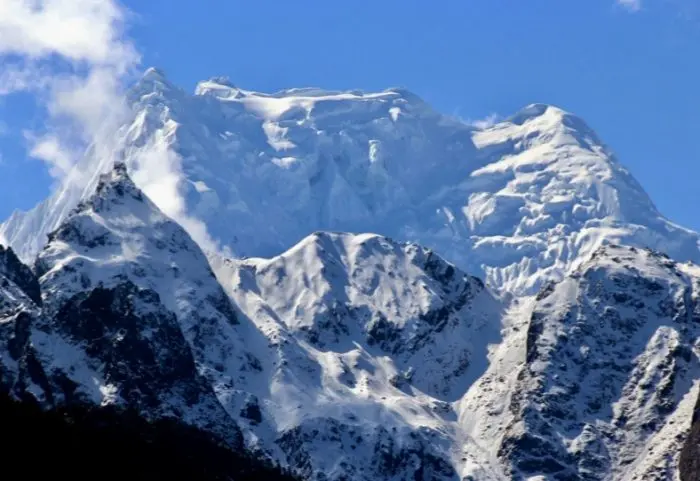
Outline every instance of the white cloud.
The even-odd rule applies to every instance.
[[[483,129],[488,128],[494,125],[500,121],[501,117],[495,113],[491,113],[486,117],[482,119],[472,120],[467,121],[467,123],[479,129]]]
[[[125,76],[137,66],[140,57],[133,45],[124,35],[124,20],[127,13],[114,0],[0,0],[0,61],[4,66],[0,79],[0,95],[7,95],[20,91],[33,93],[48,115],[46,133],[27,136],[36,145],[30,145],[30,154],[48,162],[51,173],[61,180],[66,176],[82,154],[85,145],[105,143],[105,133],[114,128],[125,114],[122,87]]]
[[[93,65],[107,65],[123,71],[139,58],[133,46],[122,39],[122,30],[125,13],[113,0],[1,0],[0,5],[0,54],[16,54],[35,59],[43,59],[51,55],[56,55],[75,62],[88,62]]]
[[[0,71],[0,96],[8,95],[13,93],[32,90],[42,89],[47,87],[50,79],[46,72],[41,72],[40,66],[35,65],[21,64],[4,61],[2,73]]]
[[[628,10],[632,12],[637,12],[641,10],[642,6],[641,0],[616,0],[617,4]]]
[[[185,182],[181,167],[181,157],[170,148],[167,139],[160,135],[154,135],[146,146],[137,152],[134,160],[135,168],[133,172],[133,180],[144,192],[165,214],[179,222],[192,237],[204,250],[216,252],[220,250],[218,243],[210,237],[205,224],[198,219],[188,215],[181,189]]]
[[[73,166],[73,162],[69,155],[65,150],[58,138],[52,135],[47,135],[32,141],[33,145],[30,152],[31,157],[43,160],[49,167],[49,171],[52,176],[58,178],[64,178],[69,174]],[[31,134],[27,133],[26,138],[31,139]]]
[[[129,14],[116,0],[0,0],[0,63],[3,67],[0,73],[0,96],[21,92],[31,92],[47,116],[45,131],[25,133],[30,156],[43,160],[62,191],[80,197],[101,170],[111,166],[115,156],[119,155],[118,130],[131,114],[126,102],[124,86],[139,65],[140,57],[134,45],[125,34],[125,20]],[[214,249],[215,243],[209,238],[204,224],[188,215],[180,189],[183,183],[179,157],[165,143],[156,143],[142,151],[136,162],[135,180],[163,211],[182,224],[205,249]]]

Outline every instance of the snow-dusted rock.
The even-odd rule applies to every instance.
[[[458,479],[451,453],[459,430],[451,404],[462,396],[488,365],[488,346],[500,341],[501,306],[478,279],[467,276],[432,252],[413,244],[402,244],[380,236],[317,232],[276,258],[238,261],[211,259],[222,282],[240,309],[269,342],[260,373],[267,380],[253,392],[262,413],[250,426],[250,439],[263,439],[269,429],[276,433],[276,442],[290,461],[314,479],[409,479]]]
[[[26,381],[29,372],[28,365],[33,362],[32,354],[26,350],[29,340],[31,324],[37,320],[40,315],[40,309],[38,305],[41,301],[38,280],[28,267],[21,263],[11,248],[7,249],[0,246],[0,390],[7,392],[14,391]]]
[[[526,479],[530,476],[544,476],[548,479],[642,481],[675,479],[680,450],[689,430],[697,395],[697,380],[700,376],[700,270],[697,266],[677,263],[660,253],[627,247],[607,246],[601,248],[574,273],[558,284],[545,288],[535,300],[527,330],[525,361],[519,371],[509,406],[513,416],[506,429],[499,455],[512,465],[512,479]]]
[[[24,358],[26,366],[15,373],[16,395],[32,397],[46,406],[64,405],[68,403],[121,406],[136,409],[148,417],[172,416],[199,427],[207,429],[233,443],[239,443],[238,430],[218,401],[210,384],[197,364],[190,343],[202,342],[200,333],[207,330],[207,322],[235,322],[235,316],[228,300],[218,284],[203,254],[182,228],[164,216],[130,181],[122,163],[102,178],[94,194],[70,213],[58,229],[50,234],[48,243],[37,259],[36,268],[39,280],[24,266],[19,267],[10,250],[4,253],[1,269],[9,265],[13,270],[6,277],[15,281],[10,287],[23,285],[28,294],[35,295],[41,290],[40,308],[18,295],[14,296],[24,309],[20,313],[25,318],[9,317],[2,324],[15,325],[14,344],[22,337],[22,350],[7,348],[10,358]]]

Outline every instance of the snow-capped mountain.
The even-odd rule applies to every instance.
[[[147,418],[174,417],[294,469],[305,480],[615,481],[652,480],[695,481],[700,371],[700,254],[697,234],[666,221],[634,180],[583,121],[553,106],[533,105],[491,127],[477,128],[440,114],[411,93],[398,88],[374,94],[295,89],[268,95],[239,89],[221,78],[204,82],[189,96],[152,68],[130,92],[134,118],[115,135],[121,147],[105,158],[90,149],[79,165],[83,183],[64,186],[32,212],[14,214],[0,229],[12,249],[0,249],[0,387],[21,399],[34,398],[47,407],[73,403],[131,407]]]
[[[50,236],[35,265],[39,280],[7,250],[0,265],[7,266],[7,297],[16,299],[11,314],[22,308],[33,315],[28,321],[8,317],[2,360],[30,358],[34,368],[2,370],[10,390],[18,397],[30,397],[50,407],[70,403],[129,406],[149,417],[175,417],[238,444],[240,429],[249,448],[293,467],[309,479],[421,479],[432,480],[457,479],[451,455],[457,433],[450,403],[459,398],[487,366],[488,344],[498,342],[501,305],[479,280],[465,275],[432,252],[413,244],[402,244],[376,235],[314,234],[278,258],[237,261],[218,259],[217,271],[231,298],[225,294],[202,252],[181,227],[163,215],[131,181],[121,163],[100,178],[94,194],[81,203]],[[19,284],[41,289],[40,307],[22,294]],[[15,356],[12,343],[20,326],[25,332],[21,351]]]
[[[532,295],[546,280],[562,278],[578,261],[590,255],[606,239],[623,244],[657,248],[677,259],[700,261],[696,234],[672,224],[661,216],[641,188],[582,120],[553,106],[531,105],[503,122],[481,130],[441,114],[405,89],[393,89],[378,93],[330,92],[317,89],[294,89],[268,94],[245,91],[220,78],[200,83],[193,96],[172,85],[161,72],[151,68],[130,92],[134,119],[115,135],[121,148],[113,157],[125,159],[136,183],[169,215],[177,219],[207,250],[216,244],[237,256],[271,257],[284,251],[315,230],[373,232],[430,247],[466,271],[481,276],[496,290]],[[99,173],[109,169],[114,159],[89,151],[79,168],[85,181],[77,188],[64,188],[30,213],[15,213],[0,229],[0,235],[29,263],[45,241],[45,235],[56,227],[78,200],[93,191]]]
[[[239,307],[269,342],[261,375],[267,380],[255,394],[255,403],[263,409],[251,432],[262,439],[269,428],[287,457],[311,479],[322,479],[320,472],[332,479],[413,479],[457,479],[452,459],[458,433],[451,403],[460,398],[488,364],[488,344],[499,340],[501,306],[478,279],[466,275],[432,252],[413,244],[403,244],[375,235],[314,233],[283,254],[270,260],[214,261],[220,278]]]

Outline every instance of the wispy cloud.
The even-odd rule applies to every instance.
[[[471,125],[477,128],[482,129],[489,128],[497,123],[501,120],[501,116],[496,113],[491,113],[486,117],[482,119],[470,120],[465,121]]]
[[[0,78],[0,95],[7,95],[20,91],[33,93],[48,115],[46,132],[29,136],[30,154],[47,162],[52,173],[60,178],[67,174],[80,156],[85,144],[103,144],[105,135],[124,115],[122,80],[139,63],[139,56],[133,45],[124,35],[124,22],[126,13],[114,0],[1,0],[0,5],[0,60],[5,65]]]
[[[42,59],[55,54],[75,62],[85,61],[93,65],[109,66],[122,70],[131,65],[137,58],[135,50],[129,42],[124,41],[122,34],[124,11],[112,0],[4,0],[0,5],[0,53],[13,53],[27,56],[34,59]]]
[[[616,0],[616,3],[631,12],[637,12],[641,10],[642,6],[642,0]]]
[[[30,156],[43,160],[62,191],[82,192],[102,166],[109,166],[120,150],[115,132],[128,120],[130,112],[125,93],[125,84],[135,72],[140,62],[139,52],[126,34],[126,20],[131,14],[115,0],[0,0],[0,63],[3,67],[0,77],[0,97],[19,92],[31,93],[47,116],[44,131],[25,133]],[[155,166],[173,175],[161,176],[143,169],[133,173],[136,179],[145,179],[143,187],[158,206],[182,224],[204,248],[212,249],[214,244],[208,236],[203,224],[188,215],[180,190],[183,183],[179,157],[166,145],[155,145],[151,151],[141,152],[141,156],[151,160],[140,165]]]
[[[46,160],[49,168],[49,173],[55,178],[64,179],[69,175],[74,165],[74,160],[70,157],[70,152],[65,149],[59,138],[54,135],[45,135],[39,138],[34,138],[30,132],[26,132],[25,137],[32,144],[30,155],[35,158]]]

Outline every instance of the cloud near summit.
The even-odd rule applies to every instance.
[[[26,132],[29,154],[47,162],[51,174],[61,179],[79,173],[71,173],[71,167],[88,143],[102,145],[106,130],[113,126],[124,113],[122,87],[124,78],[138,65],[140,55],[124,33],[126,11],[112,0],[1,0],[0,5],[0,59],[4,66],[0,79],[0,95],[7,95],[21,91],[33,93],[39,107],[45,111],[47,118],[45,132]]]
[[[122,72],[138,60],[138,54],[130,43],[123,39],[123,30],[125,11],[111,0],[3,0],[0,4],[0,53],[26,56],[32,59],[45,59],[50,56],[56,55],[73,62],[85,62],[91,65],[108,66]]]
[[[131,112],[126,100],[125,89],[140,66],[140,53],[126,33],[126,21],[130,14],[117,0],[0,0],[0,60],[4,68],[0,75],[0,97],[21,92],[30,93],[44,115],[42,131],[24,132],[28,155],[44,161],[61,190],[81,192],[96,173],[97,165],[109,165],[120,153],[119,140],[115,134],[128,120]],[[158,145],[142,153],[138,168],[132,175],[142,181],[138,184],[165,213],[180,222],[201,245],[209,250],[215,250],[215,243],[209,238],[203,225],[185,212],[180,190],[182,183],[179,158],[167,145]],[[93,151],[91,159],[84,160],[87,146]],[[101,162],[87,162],[96,158]]]

